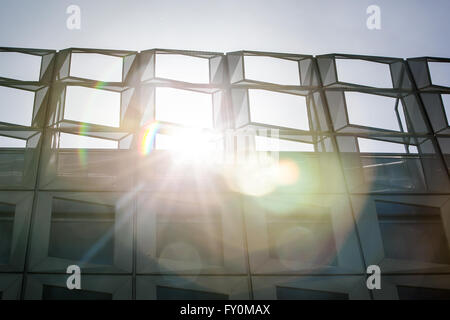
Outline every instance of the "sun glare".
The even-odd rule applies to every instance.
[[[159,132],[159,124],[156,122],[146,126],[141,138],[141,155],[148,155],[152,150],[165,150],[171,153],[176,163],[213,163],[221,153],[219,152],[223,150],[222,139],[220,135],[205,130],[190,128],[178,128],[170,130],[166,133]]]

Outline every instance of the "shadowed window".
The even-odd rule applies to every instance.
[[[344,293],[341,293],[324,291],[305,289],[292,288],[284,287],[277,287],[276,290],[278,300],[348,300],[349,298],[348,294]]]
[[[0,264],[7,264],[9,260],[11,248],[13,233],[14,216],[15,212],[15,206],[10,204],[0,203]]]
[[[222,241],[223,241],[221,220],[217,217],[213,218],[204,216],[190,217],[166,217],[158,217],[156,236],[157,246],[156,253],[158,258],[162,258],[181,262],[186,267],[192,263],[194,267],[204,265],[204,266],[211,265],[220,266],[224,264],[223,249]]]
[[[212,292],[195,290],[187,289],[174,288],[162,286],[157,286],[156,291],[157,299],[160,300],[227,300],[229,299],[228,295],[217,293]]]
[[[114,238],[114,207],[106,205],[63,199],[54,198],[52,205],[52,217],[50,233],[49,256],[79,261],[88,261],[92,263],[107,265],[113,265]]]
[[[273,215],[268,215],[267,222],[269,245],[269,254],[272,258],[284,261],[300,262],[306,264],[329,265],[337,265],[336,258],[337,254],[331,218],[327,209],[312,207],[305,207],[299,210],[303,213],[286,215],[281,218]]]
[[[43,291],[42,296],[43,300],[112,300],[112,294],[108,293],[91,291],[85,290],[70,290],[66,288],[62,287],[53,286],[47,285],[43,285]]]
[[[420,261],[446,264],[450,263],[450,256],[447,237],[444,230],[440,214],[440,209],[438,208],[386,202],[380,201],[376,201],[376,208],[386,257],[394,259],[399,259]]]
[[[431,288],[419,287],[401,286],[397,286],[398,295],[400,300],[450,300],[450,290],[446,289]]]

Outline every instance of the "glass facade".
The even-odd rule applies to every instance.
[[[450,59],[428,57],[407,59],[339,54],[315,56],[247,51],[224,53],[155,49],[140,52],[73,48],[57,51],[36,49],[0,48],[0,273],[0,299],[291,299],[448,299],[450,295]],[[67,267],[75,264],[81,268],[81,290],[67,290]],[[367,266],[378,265],[381,269],[381,290],[367,290]]]

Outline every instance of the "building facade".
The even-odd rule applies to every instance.
[[[247,51],[221,53],[155,49],[139,52],[72,48],[59,51],[0,47],[0,299],[450,299],[450,59],[426,57],[407,59],[340,54],[315,56]],[[81,268],[81,290],[67,289],[67,268],[73,264]],[[375,264],[381,271],[381,289],[367,289],[367,267]]]

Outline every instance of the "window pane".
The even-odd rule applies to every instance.
[[[385,256],[392,259],[419,261],[433,263],[448,264],[450,261],[450,255],[449,248],[440,214],[439,208],[412,205],[379,201],[376,201],[376,207]]]
[[[431,77],[431,81],[433,85],[436,85],[450,87],[450,63],[446,62],[428,62]]]
[[[450,300],[450,290],[447,289],[433,288],[417,287],[401,286],[397,286],[398,294],[400,300]]]
[[[26,140],[8,137],[2,136],[0,136],[0,148],[25,148],[26,146]]]
[[[391,88],[393,87],[391,78],[390,69],[388,64],[356,59],[336,59],[337,78],[341,82],[357,84],[365,86],[384,88]]]
[[[281,93],[271,91],[255,89],[248,89],[251,119],[252,122],[260,123],[289,128],[304,130],[309,130],[309,125],[306,101],[306,97],[297,95]]]
[[[228,295],[212,292],[203,291],[197,290],[186,289],[165,287],[161,286],[157,286],[156,291],[156,295],[158,300],[228,300]]]
[[[15,209],[15,205],[0,203],[0,264],[6,264],[10,261],[11,246],[13,238],[13,230]]]
[[[256,151],[269,151],[292,152],[314,152],[314,145],[312,144],[300,142],[281,139],[272,138],[261,136],[255,136]]]
[[[286,216],[282,218],[278,218],[274,221],[273,217],[269,217],[267,225],[267,233],[269,245],[269,256],[274,259],[278,259],[288,263],[297,262],[315,265],[337,265],[337,253],[332,223],[330,215],[325,208],[313,207],[309,207],[305,206],[298,209],[299,214]]]
[[[212,128],[213,124],[213,117],[212,96],[209,94],[185,90],[169,88],[156,88],[156,119],[160,121],[164,121],[193,127]]]
[[[350,124],[372,127],[389,130],[400,131],[400,129],[395,110],[396,98],[382,96],[357,92],[344,92]]]
[[[100,54],[92,53],[72,53],[71,57],[70,76],[81,78],[103,81],[114,82],[121,82],[122,78],[123,58]]]
[[[96,203],[80,202],[64,199],[58,199],[54,198],[52,202],[52,212],[48,253],[52,257],[80,261],[84,260],[95,264],[112,265],[114,256],[114,207]]]
[[[120,118],[121,96],[120,92],[114,92],[78,86],[68,86],[66,89],[66,100],[64,114],[65,119],[107,126],[116,127],[120,127]]]
[[[0,77],[8,78],[17,80],[26,81],[39,81],[41,64],[41,57],[33,55],[21,53],[13,52],[0,52]]]
[[[222,241],[222,228],[220,219],[212,219],[200,218],[195,221],[189,221],[190,216],[178,221],[169,218],[157,222],[156,233],[156,256],[160,259],[168,259],[171,261],[177,261],[186,266],[204,266],[209,265],[220,266],[224,266],[224,261]]]
[[[348,294],[342,293],[322,291],[316,290],[295,288],[281,287],[277,287],[276,290],[277,295],[277,299],[282,300],[349,300]]]
[[[32,121],[35,92],[0,86],[0,121],[19,125],[28,126],[32,125]]]
[[[297,61],[295,61],[277,58],[261,56],[244,56],[245,79],[247,79],[284,85],[300,85],[299,72],[299,66]]]
[[[408,129],[404,112],[404,108],[403,103],[400,99],[398,107],[398,112],[402,126],[403,132],[408,132]]]
[[[443,94],[441,95],[444,107],[445,114],[447,119],[447,124],[450,125],[450,94]]]
[[[98,138],[83,136],[75,134],[61,133],[59,143],[60,143],[59,148],[63,149],[66,148],[94,149],[118,149],[118,141],[115,141]]]
[[[48,285],[44,285],[42,292],[42,299],[45,300],[112,300],[112,294],[108,293],[91,291],[85,290],[72,290],[62,287],[52,286]]]
[[[209,59],[197,57],[175,54],[156,54],[155,63],[155,75],[157,78],[161,78],[194,83],[209,83]]]
[[[360,152],[365,153],[406,153],[405,145],[400,143],[395,143],[377,140],[371,139],[361,138],[357,138],[358,141]]]

